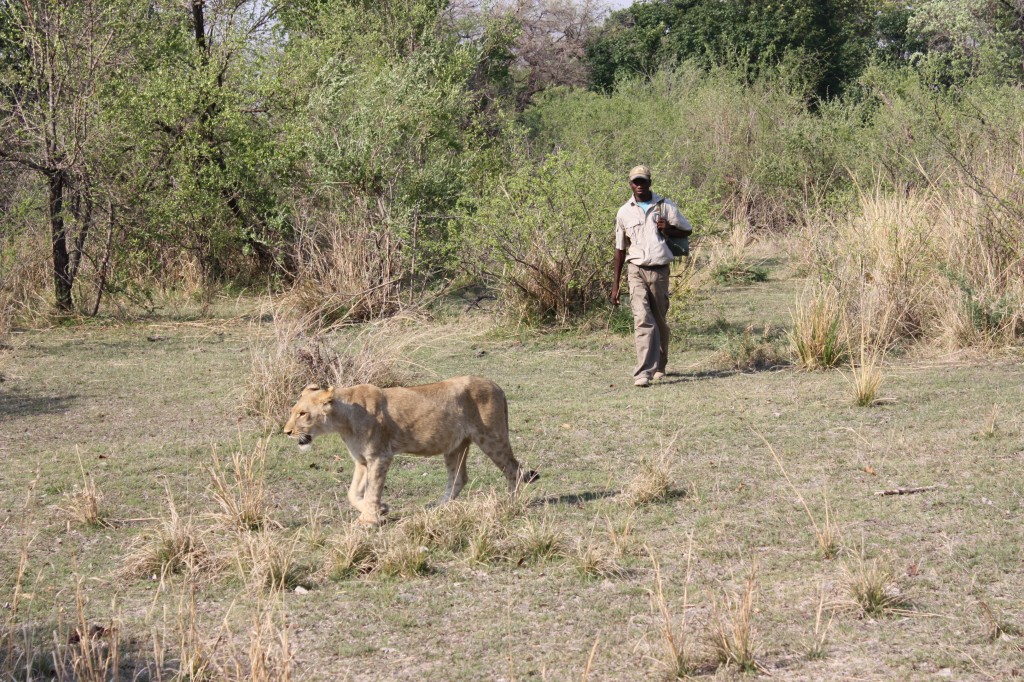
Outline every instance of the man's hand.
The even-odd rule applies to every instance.
[[[616,283],[611,290],[611,294],[610,298],[613,306],[618,306],[619,304],[620,289],[618,283]]]

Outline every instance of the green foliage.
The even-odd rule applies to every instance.
[[[109,144],[106,162],[121,169],[120,184],[132,200],[128,204],[132,226],[123,242],[121,275],[130,276],[132,268],[154,269],[183,251],[197,253],[207,278],[239,276],[238,265],[255,256],[266,265],[283,237],[285,211],[275,185],[288,178],[295,152],[279,144],[266,112],[276,101],[273,83],[263,77],[271,66],[266,55],[274,43],[273,35],[260,35],[264,43],[250,39],[256,23],[218,15],[219,7],[211,5],[205,20],[223,29],[198,40],[190,15],[176,12],[152,12],[136,17],[129,46],[136,67],[110,88],[108,118],[119,134]]]
[[[504,304],[522,319],[535,322],[552,320],[563,324],[605,298],[610,288],[613,219],[618,206],[627,196],[622,179],[597,164],[586,148],[554,154],[535,164],[527,162],[483,184],[478,194],[465,203],[467,256],[479,263],[481,276],[501,290]]]
[[[637,159],[652,166],[654,190],[675,200],[699,232],[714,228],[722,216],[738,217],[758,228],[780,229],[793,222],[803,209],[807,196],[824,192],[840,178],[835,146],[821,138],[828,130],[807,109],[802,97],[781,74],[745,87],[735,73],[722,69],[707,73],[690,65],[660,72],[651,80],[637,79],[620,82],[612,94],[558,91],[541,98],[525,119],[540,150],[587,146],[613,171],[620,174]]]
[[[650,76],[660,67],[691,60],[704,67],[738,65],[753,79],[765,69],[785,63],[799,63],[810,90],[820,97],[834,96],[859,75],[876,41],[872,3],[859,0],[790,0],[768,3],[749,0],[688,0],[674,3],[663,2],[637,3],[612,15],[588,46],[587,55],[594,86],[607,89],[623,78],[639,74]]]
[[[1024,12],[1019,3],[1003,2],[999,0],[924,0],[915,4],[908,19],[907,31],[920,36],[922,58],[918,65],[920,71],[936,83],[946,86],[962,84],[973,77],[980,77],[998,82],[1021,82],[1021,61],[1024,56],[1024,45],[1021,41]]]
[[[1024,306],[1024,302],[1018,299],[1016,292],[1000,292],[994,295],[987,295],[978,291],[965,274],[954,270],[950,267],[943,267],[942,272],[956,287],[960,295],[960,303],[963,307],[965,318],[971,326],[973,332],[977,332],[983,338],[991,338],[1005,332],[1012,337],[1024,333],[1024,323],[1021,319],[1021,311]]]

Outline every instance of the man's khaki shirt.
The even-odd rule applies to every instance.
[[[616,217],[615,249],[626,251],[626,262],[639,266],[651,267],[665,265],[671,263],[674,257],[665,239],[657,228],[657,206],[660,202],[660,209],[668,224],[686,231],[691,229],[690,223],[679,211],[677,207],[672,201],[652,192],[651,205],[646,214],[633,197],[618,209]],[[626,248],[626,238],[630,242]]]

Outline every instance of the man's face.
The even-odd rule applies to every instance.
[[[644,177],[637,177],[630,180],[629,184],[635,199],[640,200],[644,200],[649,199],[651,194],[650,187],[650,180]]]

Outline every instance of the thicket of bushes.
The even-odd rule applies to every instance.
[[[498,292],[504,309],[536,322],[570,322],[603,298],[610,285],[613,211],[627,196],[623,170],[641,161],[655,168],[655,189],[677,200],[702,234],[802,234],[810,269],[840,293],[851,322],[869,307],[873,336],[901,338],[1017,340],[1021,332],[1022,93],[1005,65],[1008,47],[1000,13],[976,16],[998,40],[974,42],[932,17],[933,1],[899,25],[919,54],[875,55],[844,76],[842,97],[819,99],[805,71],[807,52],[795,49],[749,65],[718,66],[705,54],[695,61],[654,60],[651,73],[619,78],[600,92],[573,86],[543,87],[519,55],[544,60],[544,53],[521,42],[526,15],[455,14],[445,3],[405,0],[364,8],[345,3],[198,3],[190,14],[172,3],[90,2],[68,5],[27,1],[3,4],[0,21],[4,137],[0,144],[0,329],[31,322],[52,308],[86,315],[121,307],[154,309],[164,296],[204,296],[227,284],[291,292],[295,306],[334,318],[367,319],[388,315],[443,280],[469,273]],[[589,34],[575,13],[574,45],[610,39],[608,31]],[[630,41],[638,25],[625,23],[615,39]],[[515,89],[528,80],[531,100]]]

